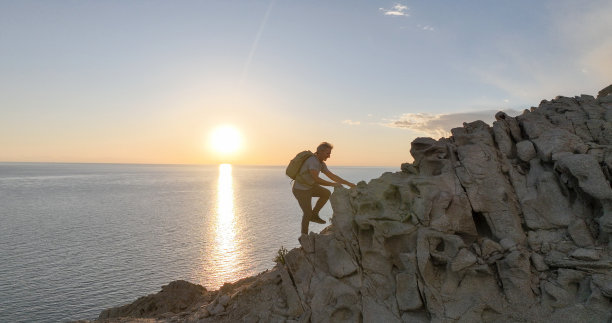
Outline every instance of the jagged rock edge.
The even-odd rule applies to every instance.
[[[332,196],[333,224],[318,234],[300,237],[301,248],[291,250],[287,255],[287,266],[279,265],[251,280],[246,279],[222,287],[210,303],[214,304],[221,295],[232,295],[224,306],[245,307],[249,300],[240,299],[240,292],[272,285],[280,276],[279,271],[287,270],[291,287],[298,296],[303,312],[297,317],[278,316],[265,306],[254,309],[245,315],[233,315],[231,310],[214,313],[203,313],[202,308],[177,315],[156,316],[155,320],[168,321],[267,321],[371,321],[375,318],[390,321],[532,321],[553,322],[561,319],[565,321],[609,321],[611,317],[610,299],[612,292],[610,252],[610,172],[610,158],[612,135],[612,95],[597,97],[584,96],[572,98],[558,97],[550,101],[542,101],[539,108],[533,108],[514,118],[501,114],[492,127],[478,121],[453,129],[451,138],[421,140],[437,155],[429,159],[415,156],[415,162],[401,165],[402,172],[385,174],[369,183],[359,183],[356,190],[337,189]],[[384,191],[392,186],[400,193],[402,178],[415,187],[446,173],[452,173],[451,180],[457,190],[450,198],[444,194],[431,194],[426,202],[411,200],[407,218],[415,228],[407,234],[416,239],[413,248],[397,254],[415,263],[416,292],[422,304],[408,304],[419,308],[411,310],[399,310],[395,280],[400,269],[393,269],[397,260],[382,253],[376,256],[387,261],[367,263],[373,251],[361,243],[366,242],[359,225],[371,226],[373,239],[377,233],[382,242],[382,251],[389,246],[384,244],[388,230],[399,229],[407,225],[400,217],[401,205],[392,214],[360,214],[362,206],[351,203],[359,196],[373,195],[375,199],[365,201],[366,208],[382,206],[385,198]],[[550,173],[556,176],[552,180],[575,200],[570,206],[574,209],[577,198],[582,204],[583,211],[572,209],[573,221],[578,217],[575,212],[582,212],[578,221],[594,220],[581,232],[569,234],[567,219],[561,219],[562,224],[548,222],[557,220],[554,215],[534,212],[538,215],[553,216],[549,219],[535,218],[527,222],[523,203],[536,199],[535,206],[544,203],[537,194],[521,200],[517,193],[519,182],[513,182],[511,172],[526,171],[523,179],[526,184],[532,163],[542,165],[541,174],[533,174],[538,185],[550,185]],[[493,232],[493,237],[482,237],[476,228],[460,227],[448,221],[431,222],[443,217],[451,218],[457,214],[430,214],[436,201],[446,203],[448,208],[454,203],[467,203],[471,212],[470,219],[474,221],[474,211],[483,208],[492,212],[499,212],[496,206],[484,205],[478,190],[490,185],[492,195],[499,186],[484,182],[496,177],[505,188],[511,188],[514,195],[510,197],[518,206],[517,212],[502,212],[500,217],[518,217],[519,223],[508,221],[510,229],[496,224],[489,213],[482,215]],[[481,298],[477,306],[461,304],[458,300],[437,290],[438,279],[426,284],[431,268],[438,271],[435,277],[455,290],[476,298],[484,288],[497,296],[490,300],[499,304],[488,304]],[[430,249],[425,264],[420,264],[418,255],[419,234],[422,246],[430,247],[429,237],[456,244],[457,252],[451,256]],[[488,178],[475,178],[475,172],[465,169],[467,177],[458,175],[456,165],[446,163],[459,161],[460,167],[485,167],[489,158],[497,158],[493,168],[500,168]],[[347,253],[357,266],[356,271],[344,277],[345,267],[334,268],[335,276],[330,273],[330,266],[339,266],[328,252],[343,252]],[[461,276],[459,283],[471,275],[479,275],[478,269],[482,275],[491,275],[496,286],[475,284],[458,287],[452,283]],[[579,174],[584,182],[566,177],[582,172],[579,165],[592,163],[594,157],[603,172]],[[381,283],[387,272],[383,267],[379,282],[368,276],[374,273],[370,265],[390,265],[394,278]],[[489,142],[493,142],[491,154],[485,154],[486,160],[480,160],[476,163],[464,160],[475,155],[469,153],[485,147]],[[520,160],[531,154],[517,151],[517,145],[526,140],[530,142],[536,156],[529,160]],[[321,290],[330,294],[343,288],[345,293],[336,298],[327,297],[328,302],[312,307],[313,300],[321,301]],[[312,269],[306,288],[299,282],[303,260]],[[504,145],[496,135],[503,136],[505,122],[515,122],[520,128],[520,134],[506,124],[505,134],[511,140],[510,147]],[[356,306],[337,306],[336,301],[352,292],[358,297],[349,299],[359,301]],[[588,239],[577,235],[592,234],[593,221],[599,219],[596,239],[592,236],[593,246]],[[393,289],[392,295],[384,299],[377,299],[376,289]],[[577,114],[565,115],[577,107],[586,118],[582,124],[577,124]],[[536,268],[531,256],[535,253],[543,258],[545,267]],[[269,294],[282,295],[282,291],[270,288],[268,294],[262,292],[251,296],[257,299]],[[532,141],[548,130],[552,133],[547,140]],[[478,253],[492,245],[495,250],[486,257]],[[529,277],[529,281],[512,274],[521,270]],[[463,147],[463,161],[457,146],[475,145],[479,147]],[[406,176],[414,178],[421,177],[422,182],[410,182]],[[584,259],[571,258],[570,254],[577,252]],[[565,165],[567,174],[558,170],[557,165]],[[576,246],[577,239],[581,240],[588,247]],[[592,149],[600,149],[602,153],[587,154]],[[526,130],[524,122],[537,124]],[[455,259],[460,252],[469,259]],[[387,223],[398,218],[397,223],[389,227]],[[471,230],[476,232],[476,237],[468,237]],[[363,284],[376,285],[373,291]],[[474,186],[469,180],[482,180]],[[443,145],[446,150],[437,149],[435,145]],[[591,110],[587,111],[581,104],[588,105]],[[460,268],[456,274],[451,268]],[[338,242],[344,247],[337,250]],[[493,258],[491,263],[481,262]],[[575,291],[571,284],[579,285]],[[478,262],[472,263],[474,255]],[[428,189],[435,190],[435,184]]]

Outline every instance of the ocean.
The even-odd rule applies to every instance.
[[[273,259],[281,246],[291,249],[299,246],[301,211],[291,192],[290,180],[281,166],[231,166],[104,164],[0,163],[0,322],[62,322],[81,319],[94,319],[104,309],[132,302],[139,297],[160,291],[161,287],[174,280],[182,279],[205,286],[209,290],[217,289],[225,282],[232,282],[274,267]],[[357,167],[329,167],[333,172],[352,182],[368,181],[388,171],[399,171],[399,164],[397,168]],[[329,202],[321,212],[322,219],[328,220],[332,213]],[[310,231],[319,232],[328,224],[310,223]]]

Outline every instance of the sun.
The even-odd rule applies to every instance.
[[[242,145],[242,136],[239,130],[235,127],[231,125],[222,125],[215,128],[211,131],[209,141],[211,149],[215,152],[222,155],[226,155],[233,154],[240,150]]]

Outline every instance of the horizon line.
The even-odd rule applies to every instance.
[[[224,164],[229,164],[233,166],[249,166],[272,167],[276,167],[287,166],[284,164],[258,164],[236,163],[223,162],[217,163],[146,163],[132,162],[134,163],[126,162],[74,162],[52,161],[0,161],[0,164],[80,164],[103,165],[132,165],[155,166],[218,166]],[[333,167],[352,167],[375,168],[389,168],[396,167],[400,168],[401,164],[400,162],[400,166],[380,165],[333,165]]]

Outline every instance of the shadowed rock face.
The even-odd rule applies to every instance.
[[[612,225],[612,95],[595,98],[584,95],[576,98],[558,97],[513,118],[499,112],[492,127],[479,120],[451,130],[452,137],[443,139],[417,138],[412,144],[413,163],[401,165],[401,172],[385,174],[369,183],[360,182],[355,189],[336,189],[331,198],[334,213],[331,225],[320,233],[300,236],[301,247],[290,251],[285,257],[285,263],[255,277],[224,285],[219,291],[207,292],[201,307],[175,315],[158,316],[159,311],[139,315],[163,321],[213,322],[282,322],[293,320],[303,322],[506,322],[527,321],[550,322],[608,322],[612,317],[612,258],[610,252]]]

